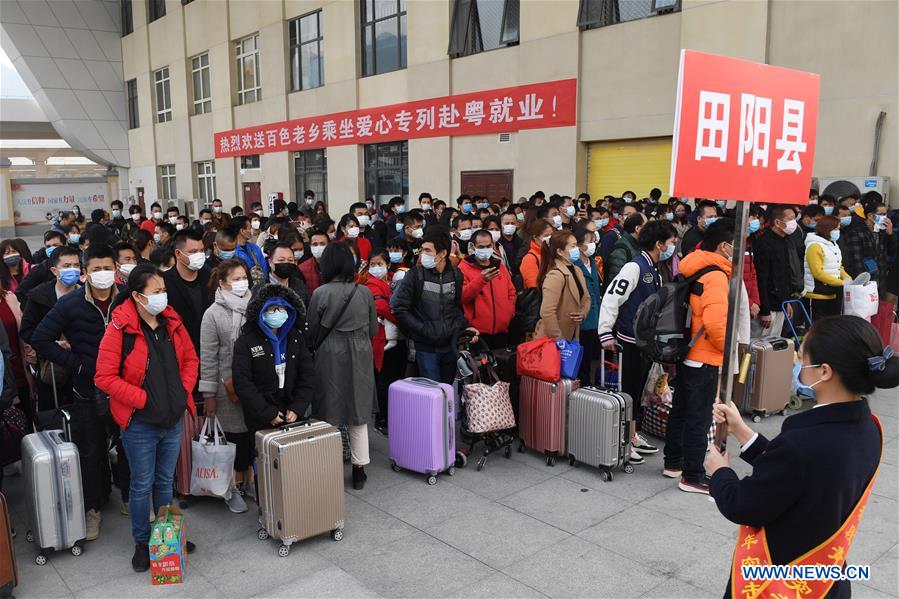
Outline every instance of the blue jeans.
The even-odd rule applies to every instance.
[[[157,509],[172,502],[174,473],[180,450],[183,418],[170,428],[162,428],[135,420],[120,434],[131,469],[130,494],[130,506],[132,533],[135,543],[148,543],[150,528],[149,520],[151,490],[153,494],[153,508]]]
[[[430,352],[416,351],[416,359],[418,367],[419,376],[443,383],[452,384],[455,377],[456,369],[456,357],[453,352]]]
[[[673,404],[668,419],[664,451],[664,467],[682,469],[684,481],[697,482],[704,480],[705,473],[703,465],[708,444],[707,434],[712,422],[712,409],[718,386],[718,366],[704,365],[699,368],[679,364],[674,382]]]

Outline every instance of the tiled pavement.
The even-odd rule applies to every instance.
[[[721,597],[737,527],[724,519],[706,497],[679,492],[673,482],[660,476],[661,456],[653,456],[632,475],[617,474],[611,483],[602,482],[596,471],[585,467],[571,468],[565,460],[549,469],[537,455],[513,453],[511,460],[492,455],[482,473],[469,466],[429,487],[419,475],[391,472],[386,456],[386,440],[375,432],[371,437],[375,451],[366,488],[360,492],[347,490],[347,527],[343,542],[324,537],[296,544],[287,558],[278,558],[276,542],[256,540],[256,512],[232,515],[220,501],[199,499],[186,511],[188,529],[199,550],[192,557],[184,585],[152,588],[148,574],[134,574],[130,568],[130,520],[118,514],[118,503],[105,510],[101,538],[88,544],[81,558],[59,552],[44,568],[34,565],[34,550],[19,533],[16,542],[21,582],[16,597],[378,597]],[[884,461],[849,562],[872,564],[872,581],[852,585],[855,598],[898,596],[897,474],[899,393],[894,390],[871,399],[887,433]],[[18,532],[25,532],[21,476],[4,480]],[[784,418],[774,416],[754,426],[769,435],[777,433]],[[737,462],[738,473],[746,474],[749,467]]]

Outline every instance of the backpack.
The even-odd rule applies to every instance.
[[[707,266],[688,277],[678,274],[672,282],[663,284],[660,289],[648,297],[638,306],[634,320],[634,334],[636,346],[648,357],[655,362],[667,364],[677,364],[683,360],[695,342],[704,331],[703,326],[691,337],[691,322],[690,295],[702,295],[702,285],[697,281],[708,272],[722,271],[719,267]]]

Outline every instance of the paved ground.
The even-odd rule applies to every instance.
[[[364,491],[347,491],[347,533],[340,543],[324,537],[296,544],[288,558],[278,558],[274,541],[258,542],[256,514],[232,515],[220,501],[200,499],[187,511],[186,522],[199,551],[191,558],[186,582],[181,586],[152,587],[148,575],[130,571],[131,544],[129,519],[118,514],[118,503],[105,511],[101,539],[88,544],[81,558],[57,553],[44,568],[34,565],[34,550],[19,533],[16,542],[21,580],[16,597],[378,597],[720,597],[724,589],[737,527],[724,519],[706,497],[679,492],[671,480],[660,477],[661,459],[658,455],[630,475],[618,474],[612,483],[603,483],[594,469],[569,467],[566,460],[549,469],[537,455],[512,453],[512,460],[492,456],[483,472],[467,468],[429,488],[420,476],[390,471],[386,456],[386,440],[375,433],[371,436],[375,451]],[[897,409],[899,394],[894,391],[871,400],[887,431],[884,461],[849,562],[871,564],[873,580],[853,587],[854,597],[896,597],[899,533],[897,529]],[[25,531],[21,476],[5,480],[17,531]],[[783,417],[771,417],[756,427],[772,436],[779,430]],[[742,475],[749,470],[741,463],[736,466]]]

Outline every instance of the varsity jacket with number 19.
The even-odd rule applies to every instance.
[[[614,340],[616,335],[622,341],[634,343],[633,321],[640,303],[660,288],[662,284],[661,275],[649,254],[644,251],[641,254],[623,266],[616,277],[608,284],[600,306],[598,333],[602,342]]]

